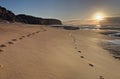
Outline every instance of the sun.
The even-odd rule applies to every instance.
[[[100,21],[104,19],[104,15],[102,13],[99,13],[95,14],[94,18],[95,20]]]
[[[103,20],[103,16],[99,15],[97,15],[96,18],[96,20]]]

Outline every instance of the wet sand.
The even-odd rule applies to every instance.
[[[110,53],[111,54],[112,54],[115,59],[120,59],[120,36],[119,35],[120,31],[118,30],[110,30],[108,31],[107,31],[100,33],[108,36],[109,36],[109,39],[101,43],[101,45],[104,49],[109,51]]]
[[[0,24],[0,75],[0,79],[120,79],[120,74],[119,76],[120,70],[120,61],[117,60],[113,58],[111,54],[109,54],[109,51],[103,49],[99,44],[102,40],[106,39],[110,39],[108,37],[99,33],[101,31],[97,30],[69,30],[59,29],[51,27],[46,26],[34,25],[13,24]]]

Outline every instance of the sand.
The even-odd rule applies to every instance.
[[[120,74],[119,76],[120,70],[120,61],[113,58],[109,51],[103,49],[99,44],[99,43],[105,39],[109,39],[108,37],[99,33],[101,31],[97,30],[69,30],[59,29],[51,27],[39,25],[35,25],[15,24],[0,24],[0,45],[5,45],[1,47],[0,48],[0,59],[0,79],[120,79]]]

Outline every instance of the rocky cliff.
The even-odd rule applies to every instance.
[[[47,25],[51,25],[56,24],[54,25],[58,24],[62,24],[63,23],[59,20],[55,19],[45,19],[37,17],[35,17],[30,15],[18,14],[20,15],[16,15],[16,21],[19,22],[25,23],[28,24],[36,24]]]
[[[57,19],[53,19],[43,18],[36,17],[29,15],[22,14],[16,15],[11,11],[6,9],[6,8],[0,6],[0,21],[4,21],[13,22],[18,22],[28,24],[34,24],[47,25],[54,25],[52,24],[57,25],[59,24],[60,25],[63,23],[61,21]]]
[[[10,22],[13,22],[15,19],[15,15],[16,14],[12,13],[12,11],[10,11],[5,8],[0,6],[0,20],[6,20]]]

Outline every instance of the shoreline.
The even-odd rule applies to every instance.
[[[119,59],[120,61],[120,48],[119,50],[120,46],[120,38],[118,34],[119,32],[120,34],[120,31],[118,30],[109,30],[111,31],[107,31],[100,34],[102,34],[107,36],[110,37],[109,39],[101,43],[104,43],[100,45],[104,48],[104,49],[109,51],[113,56],[115,59]]]

